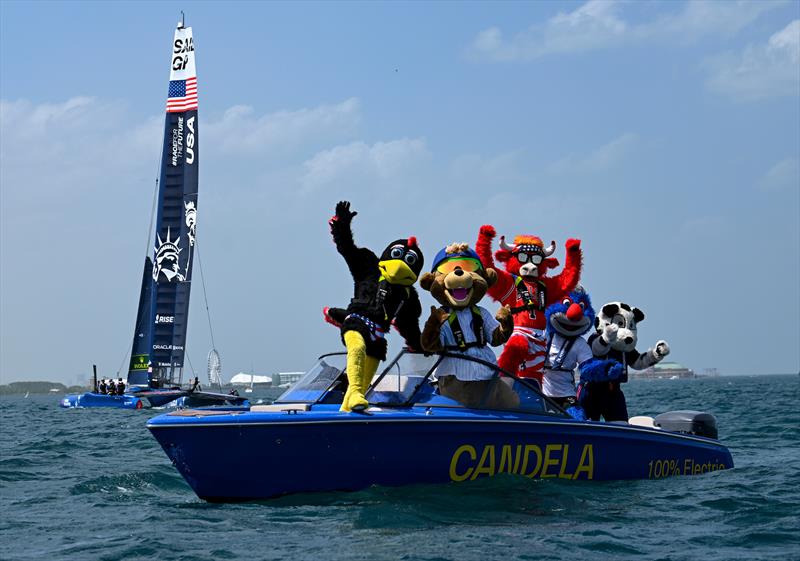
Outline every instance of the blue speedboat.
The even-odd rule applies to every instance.
[[[339,413],[346,382],[344,354],[325,355],[272,405],[254,406],[242,411],[182,410],[152,418],[146,425],[198,497],[213,502],[264,499],[290,493],[360,489],[372,485],[398,486],[407,484],[457,482],[511,473],[522,477],[585,480],[654,479],[675,475],[694,475],[734,467],[729,450],[716,439],[716,423],[710,414],[678,411],[650,419],[648,427],[629,424],[577,421],[540,393],[535,383],[517,378],[485,362],[447,353],[430,356],[403,351],[376,379],[367,394],[371,407],[364,413]],[[477,362],[497,371],[485,401],[500,393],[514,397],[501,408],[486,402],[467,406],[439,394],[435,377],[443,357]]]

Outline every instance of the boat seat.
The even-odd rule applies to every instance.
[[[294,411],[308,411],[310,408],[310,404],[306,403],[281,403],[279,404],[275,404],[255,405],[250,407],[250,412],[276,412],[287,411],[285,412]]]
[[[659,428],[654,425],[654,418],[647,416],[634,416],[629,419],[628,423],[631,425],[644,427],[651,428]]]

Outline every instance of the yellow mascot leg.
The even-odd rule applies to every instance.
[[[361,390],[362,394],[366,394],[369,387],[380,363],[379,359],[367,355],[365,358],[364,370],[362,374],[361,383]]]
[[[356,331],[351,330],[344,333],[344,340],[347,351],[347,366],[348,388],[344,396],[340,411],[348,412],[354,409],[361,410],[367,407],[368,403],[363,394],[361,381],[364,375],[367,360],[366,349],[366,345],[362,335]]]

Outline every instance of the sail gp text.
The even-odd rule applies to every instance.
[[[172,142],[171,165],[175,168],[183,155],[184,149],[184,127],[188,128],[185,145],[186,154],[185,163],[191,165],[194,161],[195,131],[195,116],[189,118],[184,126],[184,118],[179,115],[177,124],[172,131]]]
[[[186,69],[189,61],[189,53],[194,52],[193,41],[193,37],[189,37],[185,39],[175,39],[173,50],[174,57],[172,63],[172,70],[177,71]]]
[[[456,449],[451,459],[449,474],[452,481],[474,480],[482,476],[490,477],[502,473],[517,474],[532,478],[594,479],[594,453],[592,444],[586,444],[581,448],[573,446],[572,451],[569,444],[549,444],[544,446],[532,445],[505,445],[497,446],[489,444],[480,448],[470,445],[463,445]],[[569,465],[573,466],[574,471],[569,470]]]

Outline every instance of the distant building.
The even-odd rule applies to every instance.
[[[640,371],[630,370],[628,375],[632,378],[657,379],[684,378],[691,378],[695,377],[694,371],[676,362],[661,362],[649,368]]]
[[[251,384],[256,387],[261,386],[273,386],[273,378],[263,375],[257,375],[249,373],[240,372],[231,378],[230,383],[233,386],[250,386]]]
[[[274,377],[276,384],[282,387],[287,387],[297,382],[306,372],[279,372],[274,375]]]

